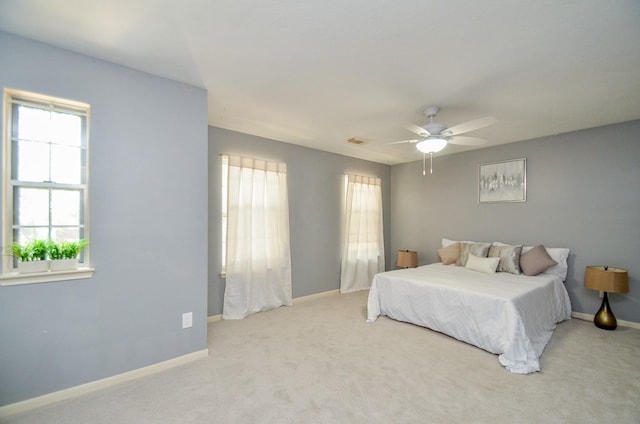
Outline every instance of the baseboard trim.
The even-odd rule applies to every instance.
[[[210,323],[222,320],[222,316],[220,313],[219,315],[209,316],[207,319],[207,323]]]
[[[340,293],[339,289],[334,289],[336,290],[332,290],[318,293],[300,297],[293,299],[294,304],[322,298],[334,295]]]
[[[141,368],[84,384],[44,395],[0,407],[0,420],[7,417],[45,406],[64,400],[70,399],[102,389],[163,371],[200,359],[207,357],[209,356],[208,348],[200,351],[195,352],[165,361]]]
[[[594,316],[594,315],[587,314],[578,312],[572,312],[571,316],[574,318],[582,320],[587,321],[593,322]],[[631,321],[617,320],[618,327],[619,326],[640,329],[640,323],[632,322]]]
[[[334,290],[332,290],[309,295],[296,298],[293,299],[293,304],[321,298],[341,293],[338,288]],[[206,319],[208,323],[211,323],[222,320],[222,314],[210,316]]]

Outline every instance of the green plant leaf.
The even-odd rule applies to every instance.
[[[13,255],[17,260],[22,262],[46,260],[47,258],[53,260],[77,258],[80,252],[88,243],[86,240],[82,239],[77,241],[65,241],[58,243],[52,240],[34,240],[21,244],[15,241],[11,246],[11,251]]]

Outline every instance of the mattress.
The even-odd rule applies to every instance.
[[[561,279],[556,275],[541,274],[537,276],[516,275],[503,272],[492,274],[481,273],[458,266],[438,263],[416,268],[398,270],[375,274],[369,294],[367,321],[374,322],[381,314],[396,320],[423,326],[450,336],[498,355],[499,362],[512,373],[526,374],[540,371],[539,359],[557,324],[571,317],[571,306],[568,294]]]

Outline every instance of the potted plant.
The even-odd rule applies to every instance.
[[[70,269],[76,269],[78,266],[78,257],[80,252],[88,243],[86,240],[82,239],[78,241],[64,241],[57,244],[55,241],[49,240],[47,244],[47,251],[50,261],[50,270],[54,271]]]
[[[42,240],[34,240],[24,244],[16,243],[18,242],[12,244],[12,252],[14,256],[18,261],[18,272],[22,273],[43,272],[49,270],[49,265],[46,259],[47,255],[47,243]]]

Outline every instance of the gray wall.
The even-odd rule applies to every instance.
[[[392,187],[391,210],[392,249],[418,249],[420,264],[438,262],[437,252],[442,238],[502,242],[528,245],[543,244],[550,247],[567,247],[571,249],[568,277],[566,283],[574,311],[595,314],[601,302],[597,292],[583,288],[584,267],[588,265],[606,265],[626,268],[629,272],[630,293],[610,295],[610,304],[618,319],[640,323],[640,262],[638,258],[640,244],[640,120],[626,123],[434,158],[434,174],[422,177],[422,161],[393,166],[391,173]],[[478,164],[518,158],[527,157],[527,201],[523,203],[478,204]]]
[[[213,127],[209,127],[209,176],[210,180],[209,197],[210,231],[209,246],[209,316],[222,314],[222,309],[225,280],[219,277],[221,251],[220,244],[220,201],[221,171],[219,154],[235,154],[286,162],[289,194],[290,241],[291,245],[293,298],[339,289],[340,273],[341,213],[344,179],[343,175],[348,172],[370,176],[376,176],[382,178],[383,206],[387,269],[395,256],[389,249],[390,231],[389,219],[390,215],[390,170],[389,166],[275,141]]]
[[[90,164],[91,261],[96,270],[93,279],[4,287],[0,287],[0,406],[107,377],[206,349],[207,242],[207,142],[206,91],[0,32],[0,86],[29,91],[86,102],[91,105]],[[182,312],[194,313],[194,327],[184,330],[180,327]]]

